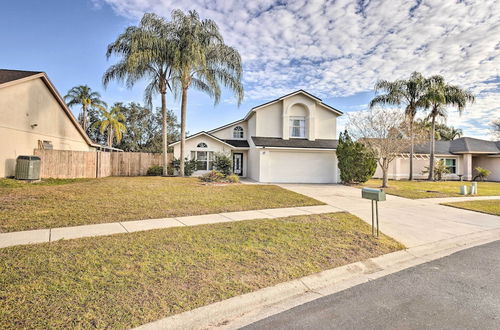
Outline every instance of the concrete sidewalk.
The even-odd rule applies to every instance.
[[[338,208],[327,205],[267,209],[211,214],[171,218],[153,219],[106,223],[77,226],[4,233],[0,233],[0,248],[19,245],[51,242],[63,239],[72,239],[85,237],[100,236],[173,227],[191,226],[224,222],[237,221],[256,219],[265,219],[299,215],[316,214],[336,212],[343,211]]]
[[[459,236],[492,229],[500,228],[500,217],[441,205],[439,203],[455,201],[489,199],[499,199],[499,196],[477,197],[457,197],[433,199],[408,199],[387,194],[387,201],[379,203],[380,228],[383,233],[403,243],[408,247],[413,247]],[[282,187],[324,202],[331,206],[353,214],[371,224],[371,201],[361,199],[361,190],[357,188],[332,184],[281,184]]]

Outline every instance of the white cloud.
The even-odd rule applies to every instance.
[[[471,89],[479,95],[477,103],[461,117],[453,116],[449,122],[464,128],[471,125],[487,125],[492,116],[500,116],[498,78],[500,63],[500,4],[499,0],[463,1],[445,0],[411,1],[403,0],[359,1],[343,0],[308,0],[286,1],[255,0],[249,1],[223,0],[214,1],[196,0],[99,0],[110,5],[118,14],[137,19],[145,12],[153,12],[168,17],[172,9],[197,10],[203,18],[213,18],[219,25],[228,43],[238,48],[244,59],[246,95],[250,99],[269,99],[299,88],[304,88],[322,97],[347,96],[371,90],[376,80],[381,78],[390,80],[405,77],[414,71],[419,71],[426,75],[441,74],[449,81]],[[484,126],[470,133],[477,136],[485,134]]]

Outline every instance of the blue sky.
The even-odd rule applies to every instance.
[[[449,81],[471,90],[478,96],[475,104],[469,107],[461,117],[450,108],[448,124],[462,128],[467,136],[490,138],[488,128],[491,120],[500,118],[500,3],[495,0],[469,1],[342,0],[251,1],[157,0],[46,0],[4,1],[0,13],[0,68],[46,71],[62,95],[74,85],[86,84],[99,91],[108,103],[133,101],[142,102],[144,84],[139,84],[131,90],[113,82],[105,91],[101,82],[102,74],[112,62],[105,59],[106,46],[129,25],[135,24],[144,12],[153,12],[168,17],[172,9],[196,9],[203,18],[212,18],[219,24],[227,43],[239,49],[244,61],[244,81],[246,96],[242,106],[237,107],[231,94],[226,93],[217,107],[206,95],[191,91],[188,107],[188,129],[191,133],[212,128],[240,118],[252,107],[300,88],[304,89],[320,97],[327,103],[345,112],[363,111],[373,95],[372,87],[377,79],[396,79],[406,77],[413,71],[420,71],[426,75],[441,74]],[[169,107],[178,112],[180,102],[169,97]],[[343,126],[347,116],[343,116],[339,126]]]

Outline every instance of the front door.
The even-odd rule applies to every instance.
[[[237,175],[242,176],[243,174],[243,154],[241,153],[233,153],[233,173]]]

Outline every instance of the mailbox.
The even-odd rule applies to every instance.
[[[386,199],[385,193],[384,191],[380,189],[366,188],[362,188],[362,198],[377,201],[385,201]]]

